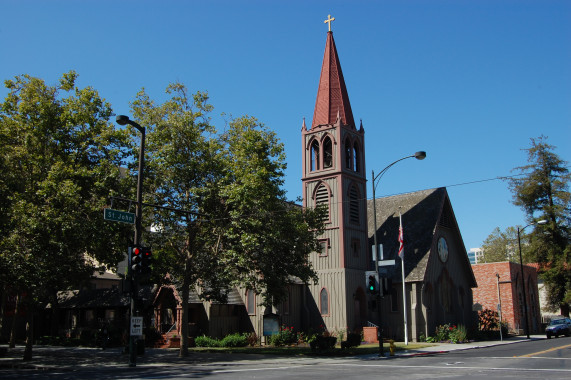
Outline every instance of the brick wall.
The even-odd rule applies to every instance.
[[[523,307],[520,300],[522,300],[521,295],[522,287],[521,282],[520,265],[512,262],[499,262],[495,263],[474,264],[472,267],[478,286],[479,287],[473,289],[473,293],[474,303],[480,303],[484,309],[498,310],[498,279],[496,273],[500,275],[499,282],[502,310],[502,320],[508,323],[508,330],[523,333],[525,320],[523,314]],[[524,273],[526,285],[526,297],[530,322],[531,332],[540,332],[540,318],[537,279],[537,271],[535,267],[524,265]]]

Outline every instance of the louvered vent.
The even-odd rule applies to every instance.
[[[316,192],[315,202],[316,206],[324,205],[326,207],[327,211],[326,215],[324,219],[327,220],[329,219],[329,196],[328,191],[325,185],[321,184],[318,188]]]
[[[453,215],[449,204],[447,201],[443,209],[442,214],[440,218],[439,225],[440,225],[447,228],[453,228]]]
[[[349,192],[349,206],[350,210],[349,211],[350,221],[355,224],[359,224],[360,215],[359,214],[359,195],[357,190],[355,186],[351,186]]]

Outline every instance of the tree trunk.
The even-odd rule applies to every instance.
[[[188,310],[189,292],[190,288],[188,271],[186,269],[185,272],[182,288],[182,311],[180,323],[181,341],[179,356],[182,357],[187,357],[188,355],[189,340],[188,327]],[[184,269],[188,268],[188,259]]]
[[[26,342],[23,359],[25,361],[33,360],[32,359],[33,333],[34,327],[34,322],[33,307],[30,306],[27,311],[26,335]]]
[[[20,305],[20,296],[18,292],[16,295],[16,299],[13,318],[12,319],[10,335],[9,348],[15,348],[16,334],[16,323]]]
[[[6,307],[7,297],[7,286],[4,284],[2,287],[0,305],[0,342],[3,338],[2,334],[4,322],[4,316]]]
[[[57,295],[57,290],[52,292],[51,297],[51,319],[50,334],[53,338],[54,337],[58,336],[59,324],[59,305]]]

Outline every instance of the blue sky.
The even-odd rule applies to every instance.
[[[213,122],[220,128],[224,128],[222,114],[255,116],[278,134],[287,151],[286,189],[291,200],[301,195],[301,127],[304,116],[311,123],[326,38],[328,13],[335,17],[332,27],[355,119],[362,119],[366,134],[366,170],[378,172],[395,160],[419,150],[428,151],[425,161],[405,160],[392,167],[381,180],[376,191],[380,196],[446,186],[467,248],[478,247],[494,228],[527,224],[523,212],[512,204],[507,184],[501,180],[481,181],[512,174],[512,168],[526,164],[526,152],[530,138],[546,134],[561,158],[571,162],[571,1],[482,0],[306,1],[186,1],[54,0],[50,1],[0,0],[0,72],[2,81],[26,73],[55,84],[62,73],[75,69],[79,74],[79,86],[94,86],[118,114],[129,114],[129,103],[143,86],[154,99],[164,99],[164,90],[169,82],[181,81],[192,91],[208,91],[214,106]],[[4,99],[7,90],[0,88],[0,97]]]

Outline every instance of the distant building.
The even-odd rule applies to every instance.
[[[468,257],[471,264],[477,264],[482,262],[483,254],[483,250],[480,248],[471,248],[468,252]]]
[[[525,332],[525,317],[521,271],[520,265],[512,262],[495,262],[472,265],[472,269],[478,285],[473,291],[474,303],[478,303],[485,309],[497,311],[501,299],[502,320],[508,324],[508,329],[513,332],[521,333]],[[541,333],[541,314],[540,310],[537,268],[530,265],[524,265],[524,271],[526,291],[526,297],[530,329],[530,333]],[[498,295],[498,285],[499,287],[499,298]],[[497,274],[499,275],[499,285]]]

